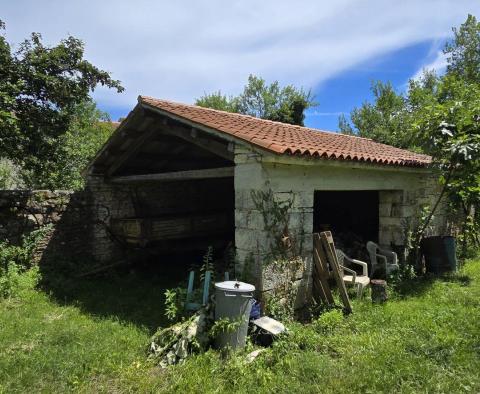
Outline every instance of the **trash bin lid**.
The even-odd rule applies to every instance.
[[[255,291],[255,286],[252,285],[247,283],[236,281],[223,281],[225,282],[221,282],[215,283],[215,288],[217,289],[224,290],[232,292],[244,293],[245,292],[251,292]]]

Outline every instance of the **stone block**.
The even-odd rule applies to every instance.
[[[392,207],[392,203],[390,202],[383,202],[379,203],[379,217],[390,217],[391,215]]]
[[[306,266],[306,262],[302,261],[303,262],[271,262],[267,265],[264,265],[262,269],[262,276],[263,280],[262,285],[262,291],[274,289],[279,286],[285,286],[292,282],[291,281],[292,277],[295,278],[295,281],[301,281],[304,277]],[[290,267],[298,264],[298,268],[293,273]]]
[[[235,228],[245,228],[263,230],[264,228],[264,220],[263,216],[261,212],[256,210],[243,210],[235,209]]]
[[[403,205],[402,207],[402,211],[403,215],[401,215],[405,218],[408,218],[414,216],[415,212],[415,207],[411,205]]]
[[[238,209],[242,209],[251,210],[256,209],[252,196],[252,190],[250,189],[237,189],[236,187],[235,192],[235,208]]]
[[[402,222],[402,218],[398,217],[380,217],[379,220],[380,226],[401,226]]]
[[[403,210],[403,205],[400,203],[392,203],[391,211],[391,215],[389,216],[396,218],[400,218],[404,217]]]
[[[235,243],[236,247],[242,249],[251,251],[255,253],[260,253],[265,252],[270,244],[270,239],[269,235],[266,231],[238,228],[235,232]]]

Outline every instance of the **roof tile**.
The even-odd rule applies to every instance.
[[[190,121],[216,130],[248,142],[275,153],[327,158],[339,160],[345,160],[369,162],[405,166],[426,166],[432,161],[430,156],[415,153],[376,142],[370,139],[298,126],[256,118],[249,116],[167,101],[144,96],[139,96],[139,102],[172,114]]]

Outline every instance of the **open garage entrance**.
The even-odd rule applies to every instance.
[[[315,191],[314,198],[314,218],[313,222],[314,232],[325,231],[330,230],[334,237],[337,247],[343,250],[348,254],[355,258],[367,258],[365,246],[367,241],[371,241],[378,242],[379,228],[379,191]]]

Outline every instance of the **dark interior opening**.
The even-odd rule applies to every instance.
[[[146,272],[156,271],[175,280],[180,276],[186,279],[190,268],[202,266],[204,255],[210,246],[213,250],[213,258],[219,266],[226,263],[226,255],[233,255],[235,227],[234,216],[234,186],[233,171],[223,171],[229,167],[234,167],[233,152],[227,141],[176,121],[149,113],[159,121],[138,132],[126,130],[126,137],[119,140],[111,155],[114,159],[105,158],[105,165],[111,176],[124,178],[118,187],[128,191],[129,205],[135,211],[128,217],[118,215],[110,220],[111,230],[127,247],[138,268],[144,267]],[[178,173],[176,178],[158,177]],[[137,176],[155,176],[146,180]]]
[[[130,245],[130,249],[139,259],[140,266],[150,265],[149,269],[167,275],[172,275],[172,280],[181,277],[186,278],[189,270],[193,267],[200,268],[205,254],[210,246],[213,250],[213,257],[218,268],[228,263],[227,257],[234,247],[234,192],[233,177],[204,179],[144,184],[136,187],[132,193],[135,209],[135,217],[114,219],[112,225],[115,232]]]
[[[332,232],[336,246],[352,257],[355,258],[366,258],[367,255],[365,246],[367,241],[378,242],[379,224],[379,191],[315,191],[314,198],[314,217],[313,224],[314,232],[327,231],[327,230]]]

